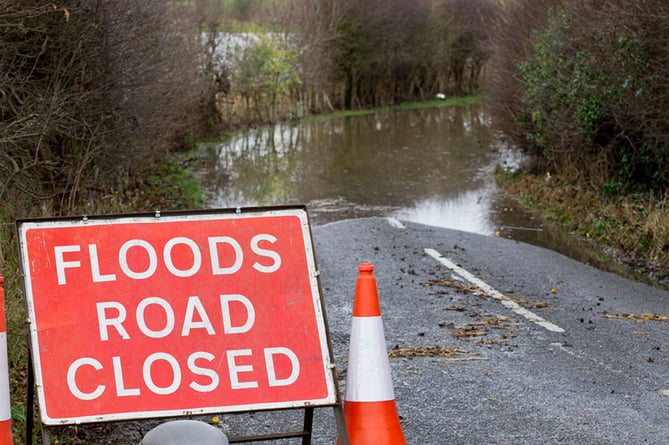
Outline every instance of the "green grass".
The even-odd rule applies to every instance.
[[[525,206],[539,213],[545,218],[582,239],[596,242],[614,255],[614,259],[618,261],[630,271],[641,274],[653,284],[669,284],[669,191],[662,195],[649,193],[643,194],[617,194],[613,196],[601,187],[579,181],[564,174],[556,174],[549,177],[525,173],[511,175],[497,173],[498,181],[507,192]]]
[[[486,94],[481,94],[462,96],[455,96],[449,97],[443,100],[437,99],[419,102],[408,102],[395,105],[371,109],[339,111],[332,113],[316,115],[311,115],[303,119],[303,121],[316,121],[328,119],[334,119],[352,116],[363,116],[385,111],[406,110],[440,107],[455,106],[475,104],[483,104],[486,98]]]
[[[170,160],[165,162],[147,177],[147,188],[142,199],[153,204],[158,209],[164,209],[177,210],[199,208],[203,205],[204,197],[202,189],[199,182],[186,166],[174,160]]]

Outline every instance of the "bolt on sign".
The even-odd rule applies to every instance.
[[[264,209],[226,210],[201,212],[17,221],[32,351],[42,422],[47,425],[207,413],[333,405],[337,399],[323,303],[320,293],[308,217],[304,207],[280,207]]]

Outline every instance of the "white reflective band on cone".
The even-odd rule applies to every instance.
[[[7,336],[6,332],[0,332],[0,421],[11,420],[10,392],[9,383],[8,367],[7,344]]]
[[[353,317],[349,357],[346,382],[347,382],[344,401],[361,402],[369,402],[394,400],[394,395],[382,321],[381,316],[375,317]]]

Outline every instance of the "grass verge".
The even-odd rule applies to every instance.
[[[483,104],[486,98],[486,94],[480,93],[472,95],[447,97],[446,99],[435,99],[419,102],[409,102],[396,105],[370,109],[356,110],[351,110],[307,116],[302,120],[306,121],[314,121],[339,118],[351,116],[357,116],[368,115],[384,111],[405,110],[428,108],[478,104]]]
[[[631,194],[611,193],[608,188],[584,183],[566,175],[542,175],[519,172],[512,174],[498,174],[499,181],[503,188],[523,205],[538,212],[551,222],[556,223],[574,235],[598,244],[616,261],[623,265],[628,271],[641,275],[650,281],[665,287],[669,286],[669,191],[660,196],[652,193],[639,193]]]

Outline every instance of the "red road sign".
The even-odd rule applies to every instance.
[[[43,423],[48,425],[96,421],[335,404],[336,394],[322,300],[320,294],[308,218],[303,207],[243,210],[243,212],[217,211],[202,213],[20,221],[18,225],[34,366]]]

